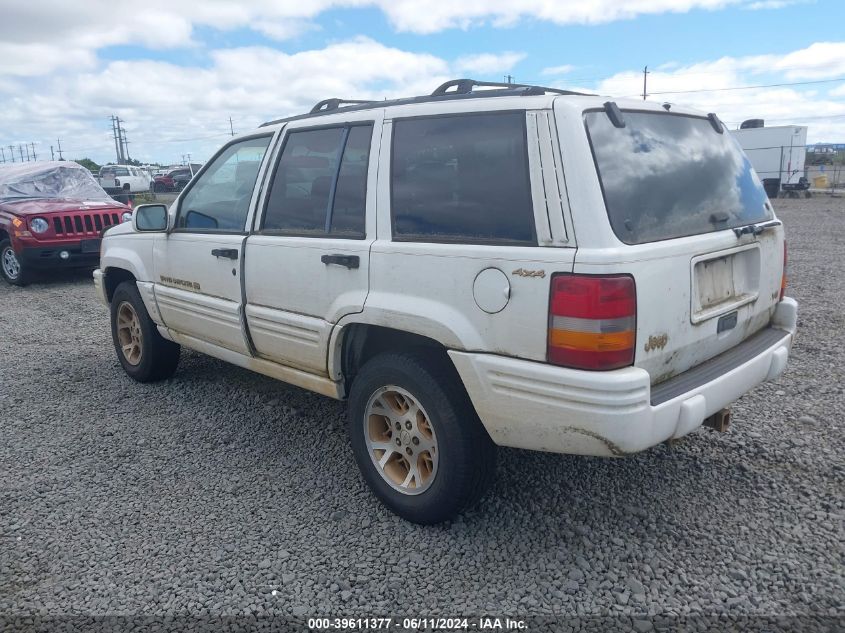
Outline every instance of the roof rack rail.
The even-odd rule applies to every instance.
[[[515,91],[524,96],[531,96],[552,93],[566,95],[582,95],[587,94],[572,91],[528,84],[522,84],[480,81],[472,79],[465,78],[451,80],[442,84],[431,93],[431,96],[444,96],[450,94],[468,94],[472,93],[474,87],[485,87],[500,88],[506,90]],[[449,90],[454,87],[456,90]]]
[[[354,105],[361,105],[375,103],[375,101],[369,100],[348,100],[336,98],[329,98],[319,102],[310,110],[310,114],[329,111],[339,109],[340,106],[345,104]]]
[[[335,113],[340,110],[347,111],[360,111],[384,107],[454,100],[512,96],[526,96],[543,95],[547,93],[562,95],[595,96],[590,94],[534,85],[487,82],[470,79],[455,79],[440,85],[432,94],[380,101],[354,100],[345,100],[337,98],[326,99],[316,104],[308,113],[290,116],[265,122],[261,127]],[[498,90],[473,90],[474,87],[485,87],[498,88]]]

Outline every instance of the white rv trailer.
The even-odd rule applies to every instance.
[[[807,127],[795,125],[764,127],[761,120],[752,120],[743,124],[759,125],[759,127],[748,127],[730,131],[740,144],[763,183],[769,196],[774,197],[782,191],[793,191],[805,188],[806,180],[801,180],[805,175]]]

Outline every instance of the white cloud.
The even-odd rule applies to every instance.
[[[575,69],[575,65],[566,64],[556,66],[548,67],[541,70],[541,75],[558,75],[567,74],[571,72]]]
[[[466,29],[483,24],[505,27],[527,19],[547,21],[557,24],[592,24],[632,18],[639,15],[718,9],[747,0],[592,0],[588,2],[536,0],[464,0],[457,3],[434,0],[252,0],[245,2],[234,0],[165,0],[92,0],[73,2],[66,0],[0,0],[0,41],[8,45],[35,44],[49,48],[52,57],[61,57],[67,49],[81,56],[111,45],[140,45],[152,48],[186,47],[193,44],[194,26],[207,26],[222,30],[249,28],[277,40],[294,37],[313,27],[312,20],[330,8],[375,7],[384,13],[395,29],[406,32],[430,33],[452,28]],[[25,59],[3,59],[0,72],[23,75],[31,65]]]
[[[758,0],[743,7],[749,10],[763,10],[780,9],[795,5],[812,3],[815,0]]]
[[[829,78],[845,75],[845,43],[823,42],[782,55],[763,55],[735,58],[729,57],[688,65],[666,64],[648,75],[649,99],[685,104],[707,112],[716,112],[724,121],[737,124],[748,118],[762,118],[772,125],[796,124],[809,125],[808,137],[810,142],[845,139],[845,104],[835,98],[845,95],[845,86],[828,85],[786,86],[743,89],[747,86],[763,85]],[[642,93],[643,73],[633,70],[618,73],[600,82],[595,92],[619,97],[635,97]]]
[[[288,54],[266,46],[213,50],[209,68],[181,66],[160,61],[115,61],[100,69],[39,79],[26,91],[17,91],[4,98],[4,108],[0,110],[0,129],[12,132],[16,141],[61,137],[68,157],[90,156],[100,161],[114,157],[109,116],[116,113],[124,119],[132,156],[143,160],[177,161],[182,154],[191,152],[194,158],[207,158],[225,139],[229,132],[228,116],[234,117],[236,131],[245,132],[270,119],[307,111],[318,101],[331,96],[371,99],[427,93],[454,74],[447,61],[426,53],[411,53],[361,37],[317,49]],[[0,139],[7,144],[14,139]]]
[[[489,74],[505,72],[511,70],[515,65],[526,57],[525,53],[513,52],[505,52],[500,54],[485,53],[465,56],[457,59],[454,64],[454,69],[460,73],[468,73]]]
[[[501,27],[510,26],[524,19],[535,19],[560,24],[597,24],[632,18],[638,15],[674,12],[686,12],[696,9],[715,10],[733,4],[737,4],[743,0],[602,0],[555,2],[544,0],[467,0],[460,2],[444,2],[440,0],[375,0],[398,30],[422,33],[431,33],[450,28],[460,28],[465,29],[482,24],[490,24]]]

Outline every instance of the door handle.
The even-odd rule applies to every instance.
[[[212,249],[211,254],[216,257],[220,258],[221,257],[236,260],[238,259],[238,249]]]
[[[331,255],[321,255],[321,262],[327,265],[333,264],[347,267],[348,269],[359,268],[360,262],[360,258],[356,255],[329,254]]]

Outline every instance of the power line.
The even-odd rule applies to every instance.
[[[768,84],[726,87],[722,88],[702,89],[685,90],[675,91],[660,91],[650,93],[651,95],[674,94],[683,94],[707,92],[716,92],[765,88],[817,84],[845,81],[845,77],[839,77],[841,78],[795,82]]]

